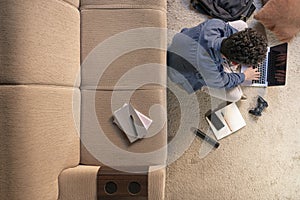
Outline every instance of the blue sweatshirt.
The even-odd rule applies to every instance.
[[[168,70],[168,77],[174,82],[180,84],[189,94],[201,88],[205,85],[214,88],[223,88],[228,89],[233,88],[242,83],[245,79],[245,75],[242,73],[228,73],[224,72],[223,64],[227,61],[222,56],[220,50],[222,41],[237,31],[227,23],[218,19],[209,19],[195,27],[189,28],[184,28],[181,32],[176,34],[173,39],[171,44],[168,48],[167,58]]]

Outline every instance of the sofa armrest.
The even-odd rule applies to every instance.
[[[59,181],[59,200],[81,200],[85,199],[92,200],[97,200],[98,193],[97,188],[97,178],[102,177],[99,174],[101,167],[97,166],[80,165],[80,166],[73,168],[67,169],[60,174]],[[164,166],[150,166],[148,173],[148,189],[148,200],[164,200],[165,182],[166,170]],[[114,197],[114,195],[108,196],[111,200],[115,199],[119,199],[121,197]],[[108,182],[111,180],[105,179],[106,180],[101,180],[102,182],[107,180]],[[135,178],[136,178],[136,175],[131,175]],[[122,186],[118,186],[120,190]]]
[[[63,171],[59,177],[59,196],[58,200],[82,200],[84,199],[93,200],[97,199],[97,175],[100,168],[100,166],[89,166],[81,165],[79,166],[74,168],[70,168]]]
[[[165,186],[166,172],[166,168],[161,166],[150,166],[149,170],[148,179],[148,183],[149,200],[164,200],[165,194]]]

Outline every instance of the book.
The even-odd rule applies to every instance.
[[[152,120],[137,110],[130,104],[125,103],[124,105],[113,113],[114,120],[113,122],[124,132],[131,143],[143,138],[147,135],[148,131],[149,128],[152,123]]]
[[[237,131],[247,125],[236,104],[232,103],[218,110],[211,113],[210,115],[206,116],[206,119],[217,139],[218,140],[219,140]]]

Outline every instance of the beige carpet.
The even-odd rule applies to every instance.
[[[220,140],[221,145],[218,149],[211,151],[200,139],[196,138],[179,159],[168,166],[167,174],[166,195],[166,200],[275,200],[300,200],[300,194],[300,111],[300,97],[299,93],[300,85],[300,35],[289,44],[287,85],[284,87],[263,89],[245,88],[244,92],[248,97],[247,101],[240,102],[239,107],[247,124],[245,128],[226,138]],[[189,102],[191,97],[179,92],[175,94],[169,91],[168,96],[169,137],[170,141],[177,136],[182,117],[188,116],[192,109],[199,109],[200,118],[199,125],[203,130],[209,130],[204,118],[204,113],[221,102],[200,92],[196,93],[197,102],[178,104],[178,98],[183,102]],[[205,17],[189,9],[189,0],[168,0],[168,28],[178,32],[184,27],[192,27],[205,20]],[[263,113],[262,117],[256,119],[248,114],[248,110],[256,106],[256,99],[258,94],[263,96],[268,101],[269,106]],[[182,145],[178,141],[176,146],[172,145],[170,154],[180,154]],[[271,33],[267,32],[270,46],[278,43]],[[248,23],[252,25],[256,23],[252,18]],[[191,138],[191,135],[187,129],[187,138]],[[178,149],[179,153],[173,153]],[[193,123],[193,119],[188,119]]]

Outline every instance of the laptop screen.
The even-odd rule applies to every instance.
[[[288,44],[287,43],[283,43],[283,44],[278,45],[270,48],[268,66],[268,86],[276,86],[285,85],[286,83],[287,62],[287,48]]]

